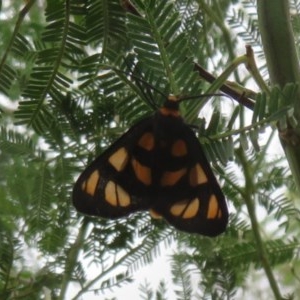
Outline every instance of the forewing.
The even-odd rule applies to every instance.
[[[154,148],[153,129],[153,116],[142,120],[137,124],[132,127],[104,152],[92,162],[80,176],[75,184],[73,191],[73,204],[78,211],[85,214],[109,218],[118,218],[129,214],[138,210],[144,210],[149,208],[149,204],[143,196],[151,189],[151,169],[142,163],[143,160],[149,160],[150,148]],[[148,153],[148,157],[142,157]]]
[[[199,142],[192,130],[186,124],[180,133],[180,144],[178,140],[174,140],[173,152],[177,153],[177,157],[173,157],[175,166],[175,161],[180,159],[185,162],[185,166],[178,164],[178,170],[171,172],[166,172],[166,177],[165,181],[172,181],[176,174],[180,174],[180,170],[187,170],[181,175],[180,180],[176,179],[175,183],[170,185],[169,190],[159,197],[152,209],[157,214],[162,216],[172,225],[180,230],[192,233],[197,233],[208,236],[215,236],[225,231],[228,221],[228,212],[226,200],[206,158]],[[186,157],[179,157],[180,152]],[[172,177],[168,178],[169,174]]]

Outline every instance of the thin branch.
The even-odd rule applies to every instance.
[[[65,294],[67,290],[69,283],[70,283],[73,271],[77,262],[79,253],[85,241],[86,233],[88,228],[89,222],[87,218],[85,218],[76,238],[75,242],[70,246],[66,260],[65,265],[65,271],[63,276],[61,285],[60,294],[58,298],[58,300],[64,300],[65,298]]]
[[[251,222],[252,228],[253,233],[256,244],[256,246],[258,257],[264,269],[275,298],[274,299],[278,300],[282,300],[283,298],[281,295],[276,279],[273,273],[271,265],[268,258],[268,254],[266,249],[260,232],[259,223],[257,219],[254,200],[252,196],[254,191],[253,172],[252,168],[250,168],[246,158],[242,149],[237,149],[236,153],[241,163],[243,170],[244,175],[245,173],[245,190],[248,193],[243,193],[244,198],[247,208]]]
[[[36,0],[28,0],[30,1],[26,1],[26,4],[20,12],[15,26],[14,29],[13,34],[6,49],[2,58],[0,62],[0,74],[8,55],[9,54],[14,43],[16,37],[22,25],[24,19],[27,14],[30,10],[33,5],[35,4]]]
[[[104,271],[102,272],[92,280],[87,283],[72,299],[72,300],[76,300],[77,299],[91,288],[95,283],[99,281],[105,276],[111,272],[117,267],[121,265],[125,262],[127,258],[133,255],[133,254],[137,252],[144,247],[144,243],[141,243],[130,251],[130,252],[127,253],[117,261]]]
[[[232,88],[227,84],[223,84],[220,88],[221,91],[230,96],[239,103],[244,106],[252,110],[254,109],[255,102],[251,99],[247,97],[242,93],[237,92],[236,90]],[[212,83],[216,80],[216,77],[203,68],[202,66],[197,63],[194,63],[194,70],[195,70],[199,73],[200,77],[207,81],[207,82]]]

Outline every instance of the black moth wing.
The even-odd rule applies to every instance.
[[[142,120],[132,127],[96,159],[91,164],[79,177],[74,187],[73,194],[73,204],[80,213],[114,219],[127,215],[139,210],[149,210],[161,216],[177,229],[192,233],[197,233],[208,236],[215,236],[224,232],[228,222],[228,211],[225,198],[206,158],[199,141],[189,126],[184,123],[177,108],[171,109],[165,106],[153,116]]]
[[[132,165],[132,155],[137,152],[135,149],[138,141],[144,133],[152,131],[154,116],[143,119],[133,126],[115,142],[92,162],[79,177],[75,184],[72,197],[74,206],[79,212],[89,215],[113,219],[128,215],[138,210],[146,210],[150,208],[150,203],[142,196],[149,194],[151,186],[146,186],[136,178]]]
[[[156,213],[164,218],[172,225],[180,230],[192,233],[197,233],[209,236],[215,236],[225,231],[228,221],[228,212],[226,200],[220,187],[213,173],[199,141],[190,127],[179,118],[163,117],[164,125],[159,127],[167,130],[161,134],[167,141],[169,152],[167,161],[160,160],[161,171],[159,177],[160,179],[161,189],[157,188],[157,197],[152,202],[152,210]],[[163,149],[160,149],[156,152],[163,153]]]

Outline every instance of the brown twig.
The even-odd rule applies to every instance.
[[[231,97],[239,103],[248,108],[252,110],[253,110],[255,102],[242,94],[233,89],[227,85],[223,84],[220,89],[223,92]],[[212,83],[216,80],[216,77],[214,76],[197,63],[194,63],[194,70],[195,70],[199,73],[200,77],[207,81],[207,82]]]

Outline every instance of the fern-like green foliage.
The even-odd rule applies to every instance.
[[[137,293],[141,299],[168,299],[170,293],[178,299],[234,299],[244,289],[247,276],[260,269],[277,274],[278,268],[284,268],[290,283],[286,285],[291,293],[297,292],[299,263],[297,252],[299,248],[299,208],[295,201],[295,191],[290,173],[281,156],[270,153],[274,125],[280,122],[281,128],[296,127],[299,121],[294,115],[293,106],[298,85],[294,83],[253,94],[253,111],[244,108],[239,98],[237,104],[232,98],[216,96],[213,100],[199,97],[209,86],[205,76],[195,71],[195,62],[217,77],[237,55],[237,41],[242,40],[253,45],[258,55],[262,50],[255,12],[256,0],[243,1],[238,7],[233,0],[218,1],[88,0],[49,0],[44,2],[30,1],[16,1],[0,6],[0,51],[0,234],[0,299],[88,299],[90,293],[99,293],[103,299],[109,297],[109,293],[136,281],[135,272],[154,262],[164,248],[174,247],[171,263],[171,278],[162,278],[157,287],[151,285],[151,276],[160,277],[158,272],[135,284]],[[177,232],[162,221],[152,220],[147,213],[138,213],[128,218],[117,220],[95,219],[78,215],[71,204],[72,187],[79,173],[98,155],[134,123],[150,114],[165,101],[165,96],[172,93],[184,97],[193,97],[181,104],[182,115],[190,121],[219,179],[229,203],[230,223],[225,234],[214,239]],[[244,76],[235,71],[232,76],[238,84],[248,84],[248,75]],[[298,13],[293,18],[294,31],[299,34]],[[293,0],[290,7],[299,13],[299,1]],[[262,72],[267,79],[265,67],[263,63]],[[262,243],[257,244],[257,231]],[[284,286],[284,277],[279,283]]]

